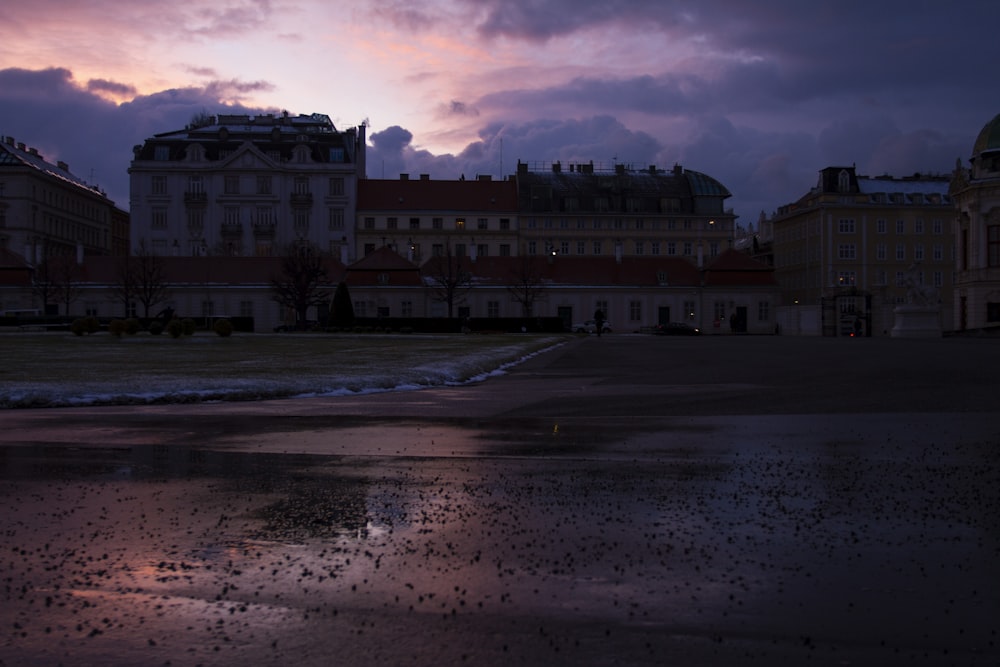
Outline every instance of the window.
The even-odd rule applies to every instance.
[[[270,175],[261,174],[256,177],[256,193],[259,195],[270,195],[272,192],[271,188],[272,186],[272,180]]]
[[[852,260],[856,259],[856,244],[838,244],[838,259],[843,260]]]
[[[629,317],[630,321],[637,322],[642,320],[642,307],[641,301],[635,300],[631,300],[629,303]]]
[[[294,194],[299,195],[304,195],[309,194],[309,179],[305,177],[295,177],[294,182]]]
[[[387,223],[386,228],[389,230],[396,230],[398,227],[398,218],[394,217],[387,217]]]
[[[239,177],[236,175],[226,175],[224,178],[224,193],[228,195],[240,194],[240,186]]]
[[[367,302],[363,300],[354,300],[354,312],[357,317],[367,317]]]
[[[593,243],[593,255],[600,255],[602,252],[602,242],[599,240],[595,240]]]
[[[568,255],[570,251],[570,242],[565,240],[560,242],[560,248],[559,253],[562,255]]]
[[[293,223],[295,231],[298,235],[303,236],[307,235],[310,221],[310,215],[311,211],[307,209],[295,209],[293,212]]]
[[[154,207],[151,212],[151,225],[152,229],[167,229],[167,209],[163,207]]]
[[[152,194],[157,195],[162,195],[166,194],[166,177],[161,175],[157,175],[152,177]]]
[[[884,270],[879,270],[876,274],[875,284],[881,286],[887,286],[887,272]]]
[[[713,305],[713,312],[714,320],[720,322],[724,321],[725,317],[725,302],[721,301],[715,301]]]
[[[501,218],[499,221],[499,229],[502,231],[509,231],[510,227],[510,218]]]
[[[411,217],[409,220],[409,230],[420,230],[420,218],[416,217]]]
[[[943,224],[942,220],[938,219],[934,219],[932,222],[932,233],[936,235],[941,235],[943,232]]]
[[[366,216],[363,223],[364,229],[369,230],[374,230],[375,226],[375,218]]]
[[[528,250],[527,251],[529,255],[533,255],[537,254],[537,242],[532,240],[528,242],[527,246]]]
[[[584,255],[586,251],[585,250],[585,242],[583,241],[578,241],[577,244],[576,254],[579,255]]]
[[[987,227],[987,267],[993,267],[1000,266],[1000,225],[991,225]]]
[[[896,246],[896,260],[905,260],[906,253],[905,250],[905,244],[899,242]]]
[[[696,315],[695,308],[695,301],[689,300],[684,302],[684,316],[688,319],[693,321]]]
[[[661,245],[659,241],[652,241],[651,244],[651,254],[655,256],[659,256],[661,252]]]
[[[885,219],[877,219],[876,222],[876,233],[881,234],[887,234],[887,224]]]
[[[331,177],[329,180],[329,192],[331,196],[343,196],[345,193],[345,182],[343,177]]]
[[[683,243],[683,254],[686,256],[691,256],[693,253],[693,246],[692,242],[688,241]]]
[[[170,158],[170,153],[169,146],[157,145],[159,146],[155,146],[154,153],[154,160],[159,161],[168,161]]]
[[[500,244],[499,249],[499,256],[506,257],[511,255],[511,249],[510,244]]]
[[[492,301],[487,301],[487,317],[492,318],[498,318],[500,311],[500,306],[499,301],[494,301],[490,300]]]
[[[855,233],[855,219],[840,219],[839,221],[838,228],[840,233],[849,234]]]
[[[914,261],[924,261],[924,244],[916,244],[914,247]]]
[[[477,230],[488,230],[488,218],[477,218]]]
[[[644,243],[641,241],[635,241],[635,255],[644,255]]]
[[[344,163],[345,153],[343,147],[331,147],[329,150],[329,161],[332,163]]]
[[[840,286],[854,286],[856,283],[856,273],[853,271],[842,271],[837,273],[837,284]]]
[[[896,234],[905,234],[905,221],[900,219],[896,221]]]
[[[210,300],[203,300],[201,303],[201,317],[212,317],[214,314],[214,302]]]
[[[986,306],[987,308],[987,312],[986,321],[991,323],[994,322],[1000,322],[1000,302],[987,302]]]
[[[887,259],[887,247],[885,243],[878,243],[876,246],[876,259],[883,261]]]
[[[432,228],[436,230],[443,230],[443,218],[437,217],[432,219]]]
[[[340,208],[331,208],[329,211],[328,230],[342,230],[344,227],[344,210]]]
[[[757,319],[761,322],[765,322],[769,320],[770,312],[770,306],[769,302],[765,301],[759,301],[758,304],[758,314]]]
[[[254,302],[251,300],[241,300],[239,303],[239,311],[240,317],[254,317]]]
[[[943,271],[933,271],[933,287],[938,288],[943,287]]]
[[[402,317],[413,317],[413,302],[408,300],[404,300],[400,302],[400,311]]]
[[[444,256],[444,245],[439,243],[434,243],[436,244],[432,244],[432,257],[440,257]]]
[[[271,207],[257,207],[255,225],[258,226],[273,226],[273,213]]]
[[[916,219],[914,222],[914,234],[924,234],[924,223],[923,219]]]
[[[709,245],[710,256],[714,257],[718,255],[719,253],[720,246],[718,241],[712,241]]]
[[[673,256],[677,254],[677,246],[676,242],[670,241],[667,244],[667,255]]]
[[[488,244],[477,244],[476,247],[477,256],[484,257],[488,256]]]
[[[934,244],[932,248],[932,256],[933,260],[938,261],[942,261],[944,257],[943,246],[942,244]]]

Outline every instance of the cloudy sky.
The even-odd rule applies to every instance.
[[[339,128],[368,124],[370,178],[396,178],[401,171],[435,178],[514,173],[516,162],[594,161],[596,165],[682,166],[715,176],[734,193],[728,203],[746,224],[807,192],[824,166],[856,164],[862,174],[949,173],[959,158],[966,162],[979,129],[1000,111],[996,67],[1000,59],[1000,3],[987,0],[755,0],[425,0],[89,0],[36,0],[6,3],[0,15],[0,133],[37,148],[49,161],[65,160],[75,174],[102,187],[123,209],[128,207],[128,169],[132,146],[157,133],[183,128],[196,113],[253,112],[327,113]]]

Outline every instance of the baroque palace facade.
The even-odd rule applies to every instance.
[[[136,147],[131,165],[131,251],[162,257],[172,290],[168,306],[193,317],[253,316],[260,331],[288,322],[289,313],[272,300],[269,285],[277,257],[300,245],[328,253],[331,280],[348,282],[359,315],[437,317],[451,313],[433,295],[432,260],[450,256],[461,262],[470,286],[451,314],[464,317],[560,316],[568,326],[601,308],[620,332],[680,319],[713,333],[736,331],[773,333],[778,291],[770,268],[730,253],[736,216],[723,205],[731,193],[713,177],[677,166],[668,169],[552,163],[535,168],[523,162],[506,179],[433,180],[427,175],[387,180],[365,179],[364,127],[338,131],[326,116],[220,116],[199,118],[185,129],[156,135]],[[114,260],[84,262],[78,313],[120,317],[131,311],[113,298]],[[544,294],[528,307],[512,296],[511,285],[524,277],[528,263]]]
[[[968,170],[957,165],[952,179],[950,191],[958,210],[955,233],[957,249],[954,314],[957,330],[1000,328],[1000,114],[984,126],[975,141]]]

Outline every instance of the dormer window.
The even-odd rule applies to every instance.
[[[850,192],[850,173],[846,170],[841,170],[838,175],[838,191],[842,193],[846,193]]]

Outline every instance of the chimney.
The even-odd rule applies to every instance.
[[[561,171],[561,162],[557,161],[552,164],[552,169],[553,173],[560,173]]]
[[[421,181],[426,181],[430,180],[430,175],[426,173],[422,173],[419,177]]]
[[[492,180],[492,176],[489,174],[481,174],[476,178],[480,181],[483,181],[488,182]]]
[[[399,178],[402,181],[408,181],[409,179],[409,174],[407,173],[400,173]]]
[[[69,172],[69,167],[67,163],[61,160],[60,159],[57,163],[58,168],[65,171]]]
[[[673,175],[678,176],[682,175],[682,168],[679,164],[675,164],[673,167]]]
[[[650,165],[649,168],[649,173],[652,175],[656,175],[657,170],[655,165]]]

